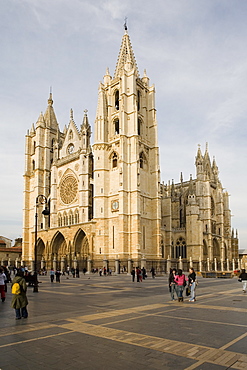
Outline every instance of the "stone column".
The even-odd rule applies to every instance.
[[[169,274],[170,273],[171,265],[171,260],[169,255],[168,254],[167,263],[167,273]]]
[[[75,255],[73,262],[73,266],[75,270],[77,267],[77,259]]]
[[[210,261],[208,257],[207,260],[207,271],[208,271],[212,270],[210,268]]]
[[[54,257],[53,262],[53,268],[56,272],[57,266],[57,259],[58,258]]]
[[[19,258],[16,258],[15,261],[15,267],[18,268],[20,267],[20,262]]]
[[[232,268],[234,272],[235,270],[235,259],[232,259]]]
[[[199,262],[199,270],[201,273],[202,269],[202,261],[200,257]]]
[[[46,263],[44,257],[42,257],[41,262],[41,269],[43,269],[44,268]]]
[[[128,262],[128,275],[130,275],[132,270],[132,261],[129,257]]]
[[[240,258],[239,260],[238,258],[238,268],[240,271],[241,267]]]
[[[189,267],[193,267],[193,263],[191,255],[190,257],[190,263]]]
[[[11,266],[11,259],[9,257],[8,262],[8,267]]]
[[[103,270],[105,268],[107,272],[108,266],[108,259],[107,261],[106,257],[104,257],[103,262]]]
[[[224,271],[224,262],[222,257],[221,262],[221,271]]]
[[[92,267],[92,261],[90,257],[88,257],[87,262],[87,273],[91,273]]]
[[[141,268],[143,268],[143,266],[146,270],[146,259],[147,258],[143,257],[141,259]]]
[[[217,271],[217,260],[218,259],[214,258],[214,270]]]
[[[65,257],[61,257],[61,271],[64,272],[65,272]]]
[[[183,262],[181,256],[179,257],[179,261],[178,268],[182,270],[183,270]]]
[[[31,271],[34,272],[35,268],[34,264],[35,266],[35,264],[33,260],[31,262]]]
[[[115,259],[115,274],[119,274],[120,272],[120,263],[119,259]]]
[[[230,270],[229,265],[229,260],[228,257],[226,263],[227,261],[227,271],[229,271]]]

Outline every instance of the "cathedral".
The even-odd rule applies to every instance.
[[[161,182],[154,86],[150,84],[146,71],[140,76],[128,33],[125,29],[113,78],[108,70],[99,86],[96,116],[94,127],[94,142],[91,146],[91,129],[86,110],[80,128],[76,126],[71,109],[69,123],[61,132],[54,111],[52,93],[49,97],[46,112],[40,115],[35,125],[31,127],[26,136],[24,186],[23,243],[22,263],[34,269],[34,260],[38,269],[45,267],[64,270],[69,266],[90,271],[96,268],[105,268],[117,273],[122,271],[130,272],[133,267],[154,267],[161,272],[166,272],[171,267],[180,267],[186,270],[191,265],[198,271],[230,271],[236,267],[238,256],[238,235],[231,227],[231,214],[228,194],[221,185],[215,160],[211,161],[207,145],[204,153],[198,148],[195,160],[196,176],[184,182],[181,174],[180,182],[176,184],[172,181],[167,184]]]

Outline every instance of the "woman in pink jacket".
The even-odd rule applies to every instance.
[[[181,269],[178,269],[178,274],[175,276],[174,281],[176,285],[176,291],[178,299],[178,302],[182,302],[183,300],[183,291],[186,285],[186,278],[184,274],[183,274]]]

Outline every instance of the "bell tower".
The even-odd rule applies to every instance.
[[[127,29],[124,32],[114,75],[112,78],[107,68],[103,82],[99,84],[98,103],[95,124],[95,143],[93,147],[94,155],[94,179],[95,183],[94,202],[94,218],[97,223],[97,229],[95,237],[95,258],[118,259],[122,261],[129,259],[137,261],[142,258],[151,259],[156,259],[160,257],[160,221],[161,217],[159,187],[160,181],[159,154],[157,138],[157,128],[155,104],[155,87],[149,85],[149,79],[145,71],[141,79]]]

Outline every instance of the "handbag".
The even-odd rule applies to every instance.
[[[186,290],[186,296],[189,296],[191,292],[190,287],[187,287]]]

